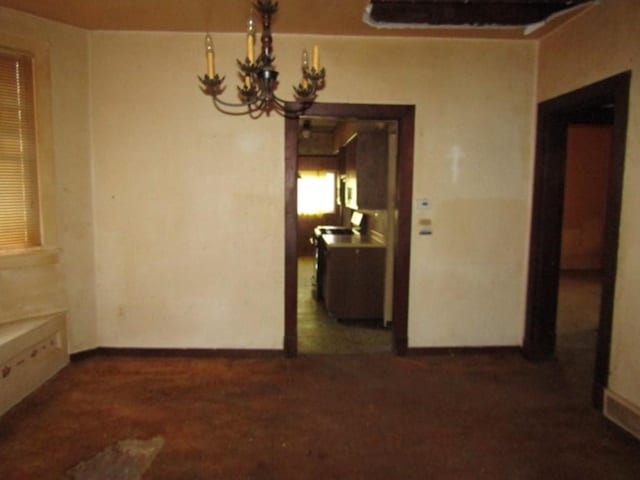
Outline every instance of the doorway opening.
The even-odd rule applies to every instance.
[[[582,112],[567,125],[567,137],[560,264],[560,271],[556,328],[556,356],[576,397],[584,399],[588,403],[594,367],[602,287],[602,261],[607,189],[610,168],[613,109],[608,106]]]
[[[305,116],[299,118],[298,163],[298,297],[297,315],[298,351],[305,354],[360,354],[388,352],[392,350],[392,334],[393,249],[395,234],[395,172],[397,161],[397,121],[369,120]]]
[[[526,323],[523,350],[526,357],[533,360],[541,360],[553,357],[556,353],[558,301],[562,255],[563,215],[565,208],[565,184],[567,180],[567,147],[571,125],[582,124],[588,119],[609,118],[609,120],[595,123],[610,123],[610,148],[604,208],[601,261],[601,286],[597,300],[599,304],[594,365],[592,380],[592,401],[596,408],[602,409],[604,389],[607,387],[615,285],[627,124],[630,72],[626,72],[544,102],[538,106],[538,118],[530,249]],[[565,231],[565,243],[570,236]]]
[[[394,246],[388,250],[393,265],[392,278],[392,287],[389,293],[391,307],[389,315],[389,323],[392,337],[391,346],[400,356],[406,352],[407,346],[408,286],[410,241],[414,118],[415,106],[343,104],[314,104],[306,113],[301,122],[295,118],[285,120],[285,181],[286,189],[285,212],[285,334],[284,343],[285,353],[289,356],[297,355],[299,346],[298,327],[299,284],[306,280],[299,277],[298,269],[300,246],[309,240],[298,233],[298,182],[301,162],[305,161],[299,151],[298,141],[300,129],[305,127],[305,119],[314,119],[323,123],[338,122],[342,123],[359,122],[369,125],[393,125],[396,142],[394,195],[389,200],[394,206]],[[350,218],[335,218],[336,225],[348,224],[352,213],[352,209],[345,209],[344,214]]]

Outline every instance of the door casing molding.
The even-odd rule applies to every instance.
[[[566,157],[567,126],[587,110],[605,107],[614,109],[610,174],[607,190],[607,202],[604,235],[603,278],[592,398],[595,406],[601,410],[604,390],[607,386],[610,354],[622,195],[631,72],[627,71],[538,104],[538,112],[530,243],[527,303],[523,352],[526,357],[533,360],[543,360],[552,357],[555,351],[557,304],[560,262],[564,185]]]
[[[408,310],[412,200],[415,105],[389,105],[316,103],[306,111],[305,115],[313,116],[370,120],[396,120],[398,124],[398,146],[396,184],[397,232],[394,254],[393,309],[392,327],[393,335],[393,348],[398,355],[406,354],[408,343]],[[288,117],[285,121],[285,319],[284,350],[286,355],[292,357],[297,356],[297,231],[297,180],[298,160],[297,145],[298,119]]]

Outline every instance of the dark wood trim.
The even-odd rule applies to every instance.
[[[298,160],[298,120],[294,118],[285,118],[285,125],[285,296],[284,300],[285,320],[284,347],[285,354],[289,357],[297,357],[297,285],[298,281],[297,266],[297,182]]]
[[[98,347],[98,348],[70,354],[70,361],[75,362],[82,361],[97,356],[118,356],[141,357],[178,357],[201,358],[254,358],[279,357],[283,354],[281,350],[258,349],[215,349],[193,348],[179,349],[181,348],[128,348],[106,347]]]
[[[519,346],[481,346],[477,347],[412,347],[407,350],[407,355],[416,356],[438,356],[445,355],[449,356],[464,355],[482,355],[486,354],[490,355],[501,354],[522,354],[522,348]]]
[[[594,380],[592,386],[592,403],[595,408],[603,412],[605,397],[605,387],[597,380],[598,374],[598,365],[596,361],[596,366],[594,374]],[[608,365],[609,358],[605,359]],[[608,377],[604,381],[608,381]],[[599,352],[599,349],[596,350]]]
[[[536,159],[534,173],[533,206],[531,226],[527,313],[523,349],[525,356],[531,360],[542,360],[552,357],[555,349],[555,321],[557,309],[557,296],[559,277],[559,265],[561,241],[562,214],[566,149],[566,123],[545,116],[543,107],[539,107],[537,128],[536,151]],[[534,318],[539,320],[529,321]]]
[[[398,139],[396,204],[398,211],[398,232],[394,254],[393,327],[394,349],[398,355],[406,355],[408,343],[407,327],[408,317],[409,267],[410,257],[413,168],[414,131],[415,106],[411,105],[334,104],[315,103],[304,115],[344,118],[356,118],[366,120],[398,120]],[[297,356],[297,260],[296,256],[297,182],[297,119],[285,119],[285,320],[284,349],[288,356]]]
[[[623,438],[627,442],[632,444],[636,444],[640,439],[640,437],[638,437],[622,426],[609,418],[605,416],[603,417],[606,422],[608,427],[614,431],[615,431],[615,434]]]
[[[581,113],[606,106],[613,109],[613,131],[611,161],[611,171],[607,193],[603,266],[603,284],[592,397],[596,407],[602,408],[603,392],[608,382],[609,361],[615,288],[625,152],[631,72],[624,72],[577,90],[543,102],[538,107],[538,116],[531,228],[527,304],[523,351],[526,357],[533,360],[544,360],[553,356],[555,349],[555,335],[565,167],[567,125],[578,120]]]
[[[622,205],[622,199],[628,118],[629,93],[631,77],[631,72],[626,72],[610,80],[614,97],[613,102],[615,107],[613,128],[611,170],[607,196],[607,205],[604,238],[605,248],[603,258],[603,268],[604,278],[600,314],[600,322],[596,355],[593,397],[594,402],[598,408],[602,410],[604,390],[608,385],[612,329],[616,279],[620,221]]]
[[[76,362],[85,360],[94,356],[98,355],[99,349],[100,348],[93,348],[95,349],[91,349],[73,353],[72,352],[69,356],[71,362]]]

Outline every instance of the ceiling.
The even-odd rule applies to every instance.
[[[496,26],[509,27],[530,25],[545,21],[552,16],[590,1],[591,0],[371,0],[371,9],[370,16],[375,22],[402,24],[424,24],[432,26],[455,26],[478,27]]]
[[[598,2],[591,0],[279,0],[280,9],[273,21],[273,33],[297,33],[331,35],[406,36],[497,38],[538,38]],[[0,0],[0,5],[78,27],[94,30],[109,30],[211,32],[239,32],[244,30],[251,0]]]

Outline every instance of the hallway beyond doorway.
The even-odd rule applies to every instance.
[[[568,386],[574,391],[577,399],[582,397],[587,404],[591,404],[591,394],[593,383],[602,284],[601,272],[591,271],[567,270],[560,273],[557,320],[556,325],[556,357],[565,373]]]

